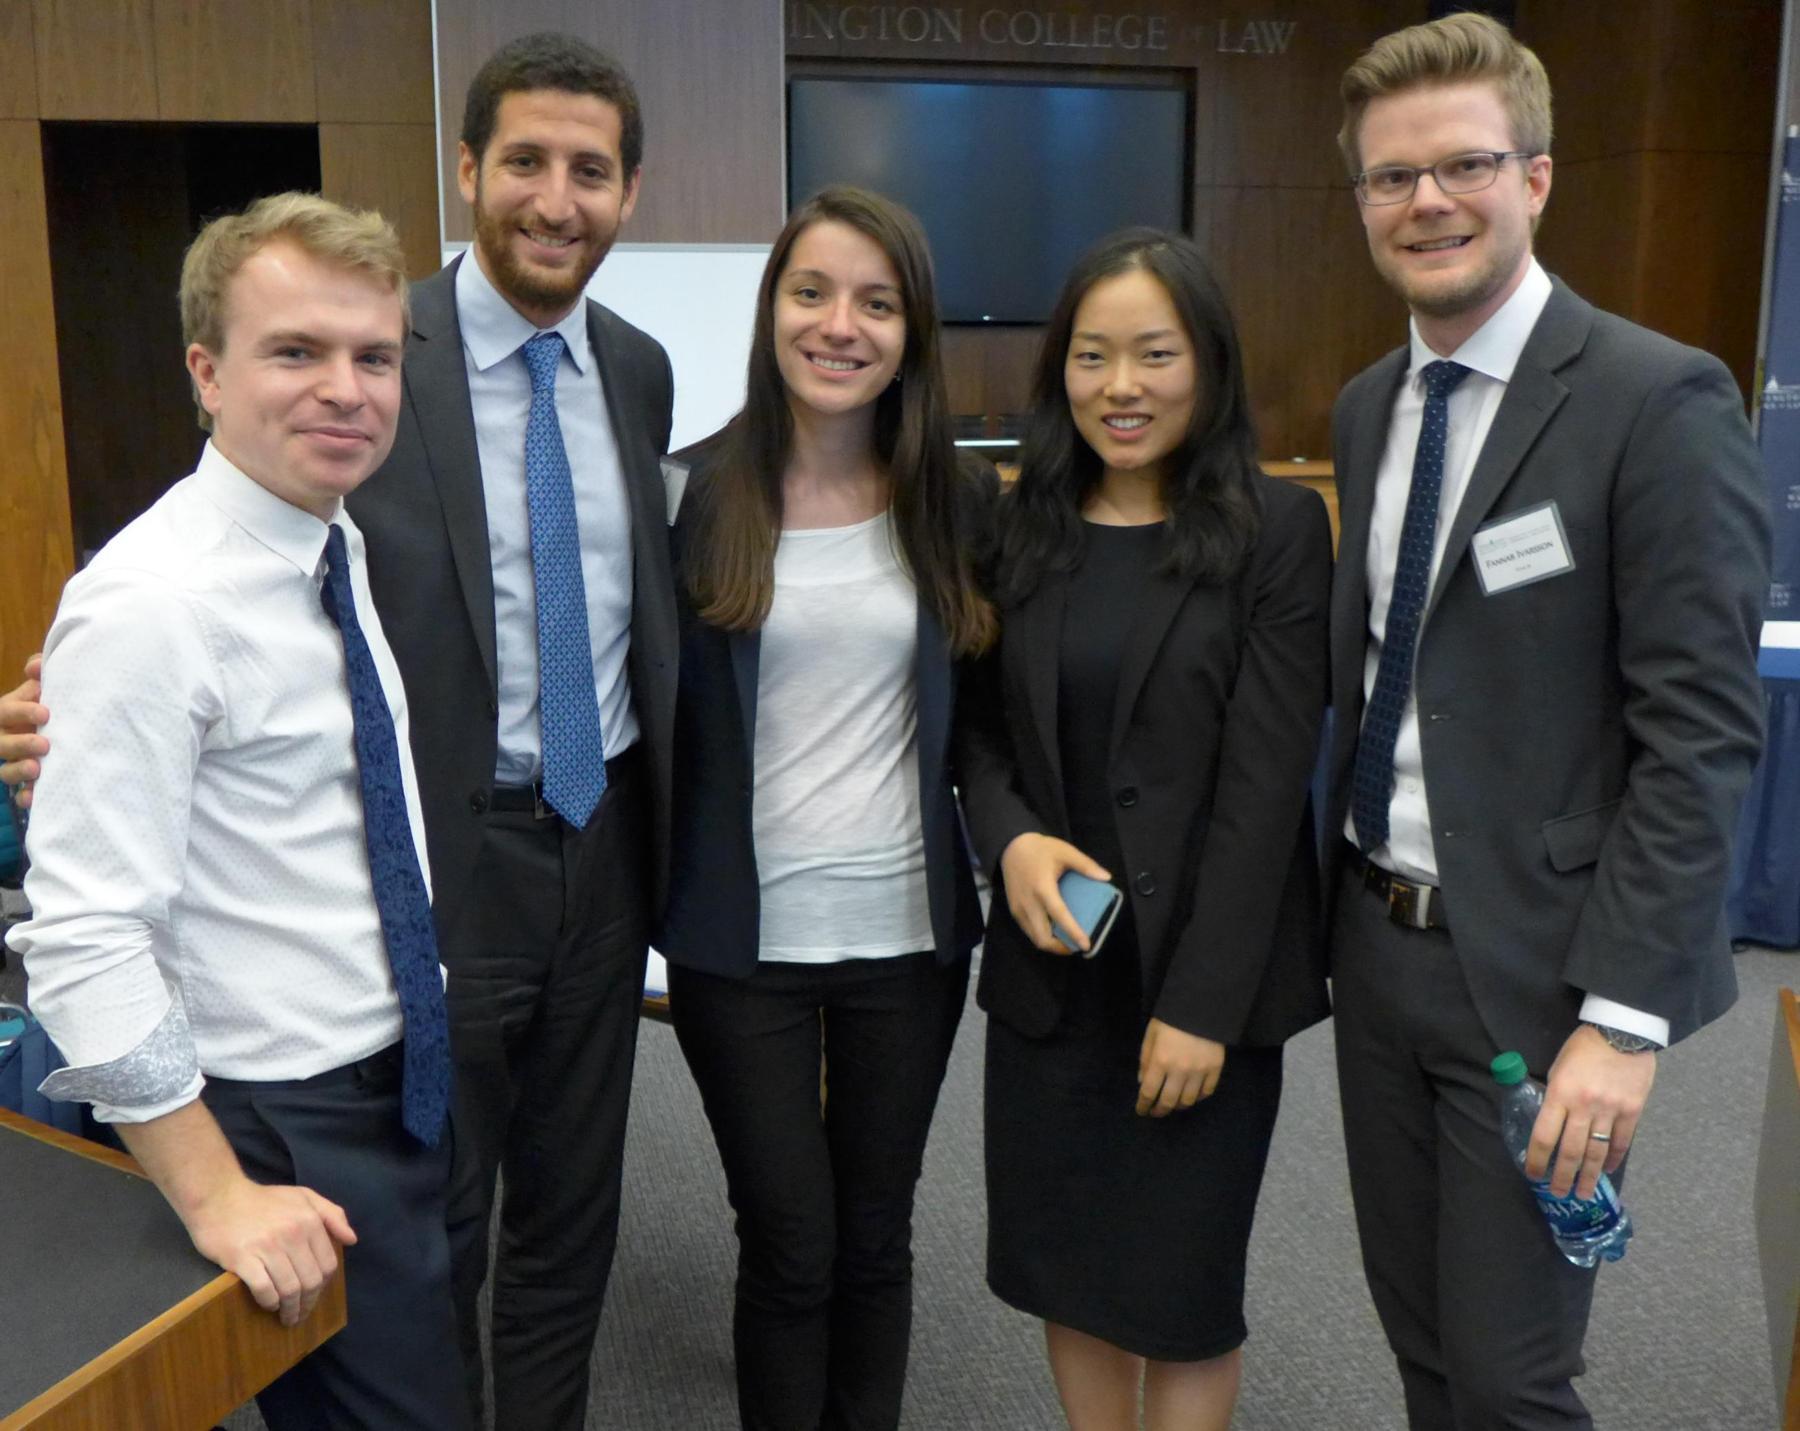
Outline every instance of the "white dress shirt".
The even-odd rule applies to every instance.
[[[1434,589],[1452,525],[1514,369],[1553,291],[1549,278],[1534,258],[1519,287],[1489,319],[1448,358],[1471,370],[1448,397],[1448,434],[1427,591]],[[1377,475],[1366,560],[1369,617],[1364,676],[1365,708],[1373,692],[1393,590],[1399,545],[1425,403],[1424,368],[1442,357],[1425,343],[1414,320],[1410,325],[1410,363],[1396,398]],[[1370,854],[1377,864],[1409,880],[1433,886],[1439,884],[1414,688],[1409,689],[1396,740],[1388,841]],[[1668,1043],[1669,1021],[1589,993],[1580,1016]],[[1353,819],[1346,817],[1344,836],[1355,843]]]
[[[890,517],[886,514],[846,527],[782,531],[775,558],[773,602],[760,634],[754,758],[753,837],[760,888],[760,959],[811,964],[895,956],[933,948],[919,792],[915,679],[918,596],[898,557]]]
[[[532,387],[521,346],[540,331],[556,331],[566,342],[555,385],[556,408],[572,479],[593,664],[606,757],[616,757],[636,741],[639,731],[631,699],[627,664],[633,596],[633,556],[631,514],[619,453],[589,336],[585,300],[552,329],[538,330],[499,294],[470,252],[457,268],[455,293],[481,466],[494,592],[499,699],[496,783],[521,786],[541,779],[537,623],[524,454]]]
[[[55,751],[35,789],[26,889],[36,917],[10,935],[27,960],[32,1006],[72,1066],[45,1084],[52,1096],[87,1099],[103,1121],[144,1122],[196,1097],[204,1075],[263,1081],[308,1077],[378,1051],[401,1037],[402,1019],[373,895],[343,643],[319,598],[328,525],[255,484],[208,443],[195,470],[117,536],[66,587],[46,645],[44,688]],[[406,803],[422,874],[429,879],[403,687],[369,594],[360,533],[342,510],[356,611],[394,716]]]

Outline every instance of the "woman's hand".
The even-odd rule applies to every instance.
[[[1058,881],[1065,870],[1074,870],[1093,879],[1109,881],[1109,873],[1074,846],[1062,840],[1036,833],[1026,833],[1013,838],[1002,854],[1000,866],[1010,912],[1018,925],[1038,949],[1057,955],[1069,955],[1069,947],[1057,939],[1053,928],[1060,928],[1077,948],[1085,953],[1090,944],[1086,934],[1068,910],[1058,890]]]
[[[1149,1022],[1140,1050],[1139,1076],[1140,1082],[1136,1111],[1139,1116],[1163,1117],[1179,1109],[1189,1108],[1213,1093],[1221,1075],[1226,1053],[1224,1044],[1177,1029],[1153,1017]]]

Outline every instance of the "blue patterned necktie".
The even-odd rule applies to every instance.
[[[1411,687],[1419,626],[1428,593],[1446,447],[1449,396],[1470,370],[1460,364],[1439,360],[1421,370],[1427,393],[1401,532],[1391,596],[1374,687],[1364,715],[1353,769],[1352,815],[1359,848],[1369,853],[1387,841],[1397,736]]]
[[[321,592],[323,608],[339,630],[345,652],[370,869],[380,923],[402,1013],[404,1027],[402,1121],[409,1134],[429,1147],[438,1144],[448,1109],[451,1074],[446,1008],[431,910],[417,856],[403,788],[396,730],[371,652],[357,619],[344,534],[334,523],[327,533],[325,578]]]
[[[564,343],[560,333],[538,333],[521,347],[532,385],[525,446],[525,470],[537,617],[543,800],[575,828],[586,826],[606,787],[603,740],[595,682],[572,479],[555,406],[555,378]]]

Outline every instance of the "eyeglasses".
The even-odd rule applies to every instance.
[[[1537,157],[1538,151],[1481,151],[1455,155],[1426,166],[1385,165],[1355,175],[1352,184],[1362,204],[1373,206],[1392,205],[1410,200],[1416,190],[1420,176],[1430,173],[1442,193],[1449,194],[1468,194],[1491,187],[1496,181],[1500,165],[1507,159],[1529,159]]]

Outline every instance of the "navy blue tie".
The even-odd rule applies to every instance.
[[[1446,447],[1449,396],[1470,370],[1460,364],[1439,360],[1421,370],[1427,393],[1396,560],[1393,586],[1374,686],[1364,715],[1353,769],[1352,816],[1359,848],[1370,853],[1388,840],[1396,740],[1411,687],[1418,631],[1428,593]]]
[[[521,349],[530,374],[532,389],[525,444],[525,471],[536,601],[543,800],[575,828],[584,828],[606,788],[603,740],[591,648],[572,478],[555,406],[555,378],[564,343],[560,333],[534,335]]]
[[[346,659],[367,846],[375,900],[404,1022],[402,1120],[407,1131],[420,1142],[434,1147],[442,1134],[448,1110],[451,1072],[445,1000],[431,910],[417,856],[403,788],[396,731],[371,652],[357,619],[344,534],[335,524],[328,529],[325,578],[321,593],[324,609],[340,631]]]

